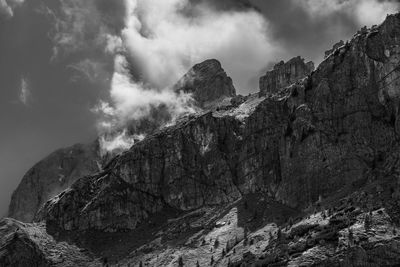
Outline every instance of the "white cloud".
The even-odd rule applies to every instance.
[[[118,54],[115,58],[115,71],[112,78],[111,85],[110,96],[112,101],[112,105],[105,102],[100,102],[98,106],[93,110],[96,112],[102,112],[104,119],[101,125],[108,127],[121,127],[127,122],[133,120],[139,120],[149,116],[152,108],[156,108],[161,105],[165,105],[169,113],[174,117],[184,113],[189,113],[194,112],[191,102],[191,95],[183,94],[178,95],[168,90],[160,90],[151,88],[147,88],[140,82],[133,82],[130,76],[128,68],[128,64],[124,56]]]
[[[293,1],[293,3],[300,5],[313,16],[323,17],[324,16],[330,15],[336,12],[342,12],[347,13],[351,16],[355,17],[360,26],[371,26],[375,24],[380,24],[385,18],[387,14],[391,14],[397,12],[399,9],[399,3],[395,1],[366,0],[301,0],[299,1]]]
[[[111,104],[101,101],[92,111],[102,116],[98,124],[100,135],[100,145],[102,153],[109,152],[117,153],[127,149],[134,144],[134,140],[144,136],[145,133],[136,133],[132,135],[127,135],[126,127],[129,123],[136,122],[151,116],[151,111],[162,106],[169,115],[169,122],[158,121],[160,126],[164,123],[169,123],[181,115],[195,112],[195,108],[191,103],[193,102],[190,95],[181,93],[178,95],[168,90],[159,90],[151,88],[146,88],[142,83],[132,81],[129,72],[128,63],[123,55],[115,55],[115,71],[112,78],[110,94],[111,100]]]
[[[106,39],[105,52],[111,54],[115,54],[123,51],[123,43],[121,37],[109,34],[106,34],[105,37]]]
[[[0,0],[0,19],[2,15],[4,18],[9,18],[13,17],[14,13],[14,9],[20,6],[24,3],[24,0]]]
[[[394,1],[388,2],[389,1],[384,2],[375,0],[369,0],[365,1],[360,1],[355,10],[356,15],[360,24],[369,26],[383,22],[387,14],[393,14],[399,10],[399,3]]]
[[[31,97],[31,94],[28,81],[26,78],[21,78],[20,86],[20,90],[19,99],[24,105],[28,105]]]
[[[103,156],[109,152],[116,153],[118,153],[126,150],[130,148],[136,141],[140,141],[144,139],[145,135],[135,135],[131,136],[126,133],[126,130],[122,130],[121,132],[117,132],[113,134],[104,134],[100,136],[99,141],[101,150],[100,152]]]
[[[279,58],[281,51],[278,44],[274,43],[268,36],[268,23],[262,15],[253,10],[239,11],[216,11],[207,5],[201,4],[193,5],[186,0],[143,0],[131,1],[127,0],[126,27],[123,31],[122,39],[133,61],[139,63],[144,79],[161,88],[172,84],[193,65],[209,58],[218,58],[240,91],[247,88],[249,80],[261,69],[270,62]],[[188,16],[184,15],[184,9],[191,9],[194,15]]]
[[[0,0],[0,15],[4,16],[5,18],[9,18],[13,16],[13,11],[11,7],[10,7],[6,1],[7,0]]]

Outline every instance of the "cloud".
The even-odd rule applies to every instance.
[[[123,0],[115,0],[111,1],[105,0],[59,0],[58,5],[50,4],[41,7],[42,13],[46,14],[54,20],[54,28],[50,35],[54,42],[53,53],[53,59],[79,53],[85,52],[96,56],[100,56],[104,49],[104,45],[106,44],[108,35],[118,33],[123,26],[121,17],[124,16],[124,9]]]
[[[349,15],[354,17],[360,25],[372,26],[374,24],[378,24],[382,22],[385,18],[387,14],[391,14],[397,12],[400,4],[396,1],[368,0],[321,0],[317,1],[311,0],[302,0],[300,1],[292,1],[295,3],[302,5],[308,12],[314,16],[324,17],[330,15],[334,13],[345,13]]]
[[[277,57],[281,52],[278,45],[268,38],[268,24],[262,15],[253,10],[218,11],[210,5],[205,2],[194,4],[186,0],[168,0],[162,1],[150,0],[126,1],[125,25],[120,35],[116,34],[106,34],[105,52],[109,54],[114,54],[114,71],[110,88],[110,101],[101,101],[94,111],[102,115],[99,124],[100,131],[109,137],[107,144],[132,144],[126,134],[131,135],[126,129],[135,129],[135,134],[142,134],[140,125],[142,120],[151,120],[152,124],[160,126],[172,123],[179,116],[197,111],[190,95],[181,93],[178,95],[169,88],[193,65],[209,58],[215,58],[219,59],[238,87],[246,87],[248,83],[268,61]],[[105,150],[113,149],[112,145],[103,144]]]
[[[380,24],[385,18],[388,14],[392,14],[398,11],[400,7],[400,3],[396,1],[385,1],[370,0],[366,1],[361,1],[354,11],[360,24],[370,26],[376,24]]]
[[[166,107],[168,113],[175,117],[181,114],[194,112],[194,108],[191,104],[192,100],[191,96],[187,94],[177,94],[166,89],[160,90],[146,87],[142,82],[134,82],[131,77],[129,71],[129,64],[123,55],[116,55],[115,60],[115,70],[112,78],[110,91],[111,105],[107,102],[101,101],[94,111],[103,115],[103,119],[100,126],[111,129],[125,126],[128,121],[137,121],[147,117],[151,114],[152,110],[161,106]]]
[[[307,59],[312,60],[317,64],[323,60],[325,51],[332,47],[333,44],[340,40],[351,39],[355,32],[365,25],[379,24],[385,19],[386,13],[394,13],[400,4],[398,1],[382,0],[291,0],[268,1],[262,0],[249,0],[266,18],[269,22],[270,34],[270,39],[276,40],[280,45],[281,49],[285,52],[282,59],[286,60],[294,56],[301,56]],[[224,2],[231,2],[236,3],[236,0],[224,0]],[[364,8],[373,6],[375,8]]]
[[[151,0],[126,1],[127,7],[126,26],[122,33],[122,39],[132,61],[139,65],[139,71],[145,81],[160,88],[168,86],[177,81],[180,76],[194,64],[209,58],[217,58],[232,77],[239,91],[247,89],[249,80],[271,60],[277,60],[281,52],[279,46],[268,35],[268,23],[261,14],[253,10],[218,11],[205,3],[193,4],[186,0],[169,0],[163,1]]]
[[[28,105],[30,101],[31,95],[31,94],[28,81],[26,78],[21,78],[20,86],[20,90],[19,99],[24,105]]]
[[[178,94],[166,89],[162,90],[146,87],[142,82],[134,82],[129,72],[129,64],[123,55],[118,54],[115,57],[114,73],[112,78],[110,91],[111,103],[101,101],[92,111],[100,115],[100,119],[98,123],[100,146],[102,155],[107,152],[118,153],[131,147],[137,139],[142,139],[146,135],[148,131],[166,124],[171,123],[181,115],[195,112],[196,108],[192,105],[193,101],[190,95],[182,93]],[[142,120],[148,120],[144,127],[140,127]],[[127,129],[134,129],[129,134]],[[152,121],[151,117],[158,117]],[[150,118],[150,127],[148,124]]]
[[[96,41],[91,39],[99,38],[98,32],[100,27],[99,20],[99,14],[97,11],[93,0],[82,1],[78,0],[60,0],[60,5],[59,10],[51,11],[55,19],[55,26],[52,36],[54,44],[53,53],[54,51],[54,59],[61,54],[69,54],[86,48]]]
[[[116,153],[122,152],[129,149],[135,142],[140,141],[144,139],[145,135],[128,135],[126,130],[125,129],[120,132],[105,134],[101,135],[99,139],[100,149],[101,147],[100,154],[103,156],[110,152],[115,153]]]
[[[20,6],[24,3],[24,0],[0,0],[0,18],[3,17],[7,19],[13,17],[14,13],[14,9]]]

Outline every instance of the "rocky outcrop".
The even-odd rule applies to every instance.
[[[345,45],[345,44],[343,40],[340,40],[340,41],[334,44],[332,48],[333,49],[330,49],[326,51],[325,52],[325,58],[329,57],[334,51],[340,48]]]
[[[100,266],[100,262],[86,255],[76,246],[65,243],[57,243],[55,239],[47,234],[44,224],[25,224],[12,219],[5,219],[0,222],[0,266],[48,266],[96,266]]]
[[[101,164],[101,159],[97,141],[87,145],[78,144],[64,149],[57,150],[31,168],[24,176],[18,187],[13,193],[9,209],[8,216],[24,222],[29,222],[33,220],[34,216],[43,203],[61,192],[73,184],[81,176],[99,171]]]
[[[298,80],[303,78],[310,74],[314,69],[314,63],[310,61],[310,62],[305,63],[303,59],[300,56],[293,58],[286,62],[282,61],[274,66],[273,70],[267,72],[265,76],[261,77],[259,82],[260,94],[263,95],[275,93],[281,89],[294,83]]]
[[[191,93],[199,106],[203,107],[215,101],[220,100],[225,97],[232,97],[236,95],[236,92],[231,79],[226,73],[218,60],[210,59],[196,65],[185,74],[177,83],[174,87],[174,91],[182,91],[186,93]]]
[[[240,260],[234,261],[231,266],[312,266],[326,267],[331,266],[397,266],[400,261],[400,243],[398,239],[399,227],[391,225],[391,220],[385,210],[381,209],[368,213],[363,213],[358,209],[347,205],[347,211],[333,211],[328,215],[324,212],[315,214],[292,225],[285,224],[285,227],[270,230],[269,241],[264,237],[264,244],[267,244],[261,253],[251,245],[243,249],[253,257],[240,257]],[[248,239],[257,241],[256,235],[250,235]],[[365,224],[366,217],[370,219],[370,224]],[[261,242],[255,245],[261,246]],[[228,259],[223,259],[226,263]]]

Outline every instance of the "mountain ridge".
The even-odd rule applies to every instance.
[[[348,42],[334,49],[310,75],[266,96],[251,95],[243,98],[239,104],[226,106],[189,117],[146,138],[109,162],[102,172],[81,178],[65,191],[47,202],[35,218],[39,222],[45,222],[47,231],[61,240],[66,240],[90,250],[96,260],[105,256],[115,264],[162,266],[203,265],[224,266],[357,266],[368,264],[372,266],[393,265],[400,263],[398,230],[400,219],[398,210],[400,191],[398,179],[399,144],[398,139],[400,120],[397,97],[400,93],[400,13],[388,16],[380,26],[361,30]],[[0,263],[9,260],[10,251],[2,245],[17,241],[1,240]],[[130,240],[140,237],[140,231],[150,236],[127,249]],[[108,240],[108,249],[95,249],[100,240]],[[112,238],[124,240],[125,247]],[[29,230],[37,226],[27,224]],[[157,214],[164,214],[162,218],[157,218]]]

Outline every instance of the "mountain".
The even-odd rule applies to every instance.
[[[102,162],[97,141],[87,145],[79,144],[66,148],[57,150],[31,168],[25,175],[17,188],[12,195],[8,216],[24,222],[31,222],[39,208],[49,199],[55,196],[72,185],[79,177],[93,173],[100,170]]]
[[[236,91],[233,85],[232,80],[226,73],[217,59],[210,59],[194,66],[177,82],[173,89],[178,92],[191,93],[199,106],[204,107],[224,98],[228,97],[232,97],[236,95]]]
[[[101,143],[102,137],[89,144],[77,144],[73,146],[57,150],[41,161],[29,170],[24,176],[18,187],[12,195],[8,216],[15,219],[25,222],[32,222],[34,216],[41,206],[49,199],[57,195],[69,187],[79,178],[102,170],[102,168],[115,153],[111,152],[103,151]],[[229,98],[236,95],[232,82],[217,60],[211,59],[195,65],[188,73],[184,75],[174,87],[174,90],[192,94],[195,101],[200,105],[209,104],[225,98]],[[150,117],[128,124],[128,132],[133,134],[137,133],[146,134],[150,134],[156,131],[159,127],[168,122],[171,118],[162,107],[152,109]],[[108,136],[103,136],[106,140]]]
[[[288,62],[281,61],[273,67],[273,70],[267,72],[266,75],[261,77],[259,83],[260,90],[260,94],[263,95],[270,93],[274,93],[278,92],[282,88],[288,86],[294,83],[298,80],[304,78],[311,73],[314,69],[314,64],[312,61],[305,63],[303,59],[299,56],[289,60]]]
[[[67,260],[82,266],[253,266],[395,266],[400,264],[400,229],[399,144],[400,46],[400,13],[387,17],[383,23],[370,29],[363,28],[349,41],[334,48],[314,71],[300,57],[281,64],[268,74],[275,87],[261,86],[259,93],[243,97],[235,97],[226,74],[220,71],[216,60],[206,61],[205,66],[193,67],[203,73],[218,73],[217,83],[207,80],[215,75],[190,75],[195,81],[182,89],[195,95],[199,104],[229,97],[230,103],[203,110],[180,119],[174,125],[157,130],[105,164],[100,172],[80,177],[67,189],[45,203],[35,217],[35,223],[23,223],[10,219],[4,219],[0,225],[0,265],[16,265],[24,261],[19,255],[32,255],[30,265],[51,266],[67,266]],[[209,90],[213,91],[211,99],[207,99]]]

